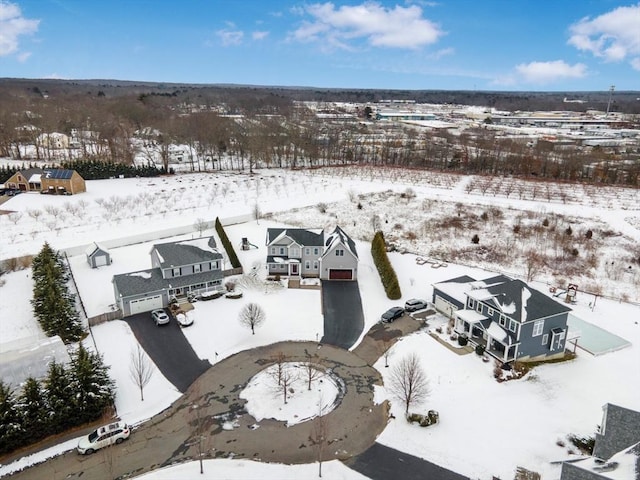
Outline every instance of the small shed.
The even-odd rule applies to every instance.
[[[96,268],[102,266],[109,265],[112,263],[111,256],[108,250],[99,244],[94,242],[86,251],[87,261],[92,268]]]

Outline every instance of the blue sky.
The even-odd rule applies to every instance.
[[[88,79],[92,78],[187,83],[217,83],[354,88],[501,90],[608,90],[611,84],[618,90],[640,90],[640,2],[607,0],[425,0],[304,2],[284,0],[0,0],[0,77]]]

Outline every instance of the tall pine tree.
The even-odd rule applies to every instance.
[[[34,314],[48,336],[59,335],[65,343],[78,341],[83,336],[83,331],[75,305],[75,298],[68,289],[69,273],[61,255],[50,247],[48,243],[45,243],[39,254],[34,258],[32,266],[34,286],[32,304]]]
[[[24,438],[22,427],[20,420],[20,416],[13,393],[9,385],[0,380],[0,454],[8,453],[23,445]]]
[[[81,423],[95,420],[101,416],[113,403],[115,396],[115,385],[108,375],[108,367],[104,365],[101,356],[87,350],[80,343],[78,349],[72,356],[71,365],[71,386],[74,393],[74,403],[76,415]]]
[[[26,381],[21,393],[18,398],[17,407],[20,412],[20,418],[22,425],[24,435],[30,442],[34,442],[46,436],[49,432],[47,408],[40,382],[30,376]]]
[[[49,366],[47,377],[44,383],[44,392],[46,400],[48,418],[48,422],[53,433],[57,433],[77,424],[77,421],[74,409],[74,397],[69,373],[62,364],[53,361]]]

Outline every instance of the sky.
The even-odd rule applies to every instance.
[[[80,0],[0,0],[0,77],[84,79],[111,79],[187,83],[265,85],[339,88],[436,89],[539,91],[606,91],[614,84],[616,90],[640,90],[640,3],[629,0],[560,0],[552,2],[533,0],[389,0],[369,1],[225,0],[107,0],[103,2]]]

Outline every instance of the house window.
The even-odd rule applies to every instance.
[[[308,247],[306,247],[305,250],[305,255],[310,255],[310,253],[311,249]]]
[[[475,305],[474,300],[470,298],[468,298],[468,304],[469,308],[473,309]]]
[[[479,302],[477,302],[476,309],[477,312],[482,313],[482,304]]]
[[[548,334],[544,334],[542,337],[542,345],[547,345],[548,343]]]
[[[291,247],[290,250],[289,256],[292,257],[300,257],[300,249],[296,247]]]
[[[195,264],[197,265],[194,265],[193,269],[194,273],[198,273],[201,272],[201,268],[200,264]]]
[[[305,269],[308,270],[310,269],[310,261],[306,260],[308,261],[305,261]]]
[[[517,324],[515,320],[511,319],[509,319],[509,327],[508,327],[511,332],[516,332],[517,328]]]
[[[313,270],[318,270],[318,263],[319,262],[315,261],[313,263]]]
[[[344,256],[344,250],[342,249],[336,249],[335,251],[335,255],[338,256]]]
[[[503,326],[503,328],[506,324],[506,317],[502,314],[500,314],[499,321],[500,326]]]
[[[488,307],[487,308],[487,315],[491,317],[494,315],[494,310],[492,308]]]
[[[272,246],[271,249],[271,254],[274,255],[276,254],[276,247]]]
[[[318,247],[314,247],[313,251],[314,255],[318,255],[319,253],[319,249]]]
[[[540,320],[535,321],[533,328],[532,336],[535,337],[541,335],[542,335],[544,326],[544,319]]]
[[[285,247],[279,247],[279,255],[285,255]]]
[[[210,262],[210,266],[211,270],[214,270],[219,268],[218,263],[217,261],[213,261],[215,262]]]
[[[174,268],[172,271],[173,278],[174,277],[179,277],[180,275],[180,268]]]

